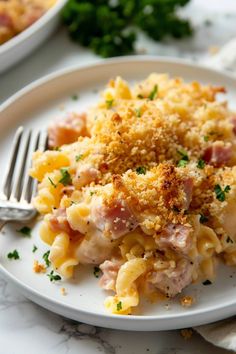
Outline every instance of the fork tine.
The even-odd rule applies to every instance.
[[[26,160],[32,133],[31,131],[27,131],[24,135],[22,135],[15,165],[15,169],[12,181],[12,191],[10,196],[10,200],[12,201],[19,200],[20,192],[22,184],[22,178],[24,175]]]
[[[25,175],[23,183],[22,192],[20,197],[20,201],[23,202],[28,201],[29,203],[31,198],[32,192],[32,176],[31,178],[28,172],[30,168],[31,165],[32,155],[37,149],[39,144],[40,138],[40,132],[35,133],[37,134],[32,134],[30,144],[27,153],[25,168]]]
[[[38,146],[38,150],[45,151],[45,150],[47,147],[47,142],[48,138],[47,133],[48,132],[44,131],[40,133],[39,138]],[[36,194],[37,188],[37,182],[35,179],[32,182],[32,186],[31,201],[31,203],[33,199]]]
[[[17,156],[17,154],[21,139],[23,132],[23,128],[22,126],[18,128],[15,134],[13,141],[13,146],[10,157],[9,164],[8,164],[5,176],[3,179],[3,190],[6,198],[9,198],[10,191],[13,173]]]

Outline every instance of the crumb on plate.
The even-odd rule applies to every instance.
[[[42,264],[41,264],[36,260],[35,259],[33,267],[33,271],[36,273],[45,273],[46,271],[46,267]]]

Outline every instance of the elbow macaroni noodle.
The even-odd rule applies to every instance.
[[[49,258],[54,269],[65,278],[72,277],[74,268],[79,264],[100,265],[103,272],[100,283],[106,290],[106,284],[114,284],[115,294],[106,298],[104,307],[113,314],[130,314],[139,304],[140,290],[162,293],[171,298],[192,282],[207,280],[214,281],[217,264],[223,259],[227,265],[236,265],[236,218],[230,212],[236,210],[236,115],[228,109],[227,104],[216,101],[216,94],[225,90],[221,87],[203,86],[196,82],[187,84],[179,78],[170,79],[166,74],[151,74],[147,79],[132,88],[120,77],[110,81],[97,106],[88,111],[86,119],[87,137],[79,136],[75,143],[59,146],[57,150],[38,151],[34,153],[30,175],[39,181],[38,193],[34,200],[35,207],[44,217],[40,229],[40,238],[51,247]],[[66,120],[65,132],[85,122]],[[62,139],[63,125],[55,124],[55,131]],[[80,114],[73,114],[71,119],[80,119]]]

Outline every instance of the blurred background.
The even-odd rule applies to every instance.
[[[145,55],[166,56],[182,58],[201,63],[216,55],[226,43],[236,36],[236,0],[230,0],[130,0],[113,0],[109,1],[101,0],[82,1],[74,0],[69,0],[60,17],[60,25],[50,38],[45,41],[40,47],[22,61],[7,71],[0,75],[0,101],[2,102],[12,94],[30,82],[44,75],[59,69],[73,65],[82,65],[98,61],[105,57],[124,55]]]

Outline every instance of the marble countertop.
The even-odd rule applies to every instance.
[[[5,281],[0,276],[0,354],[24,354],[28,353],[41,354],[94,354],[98,353],[113,354],[141,354],[145,353],[160,354],[195,354],[199,353],[214,354],[225,354],[229,352],[213,346],[202,339],[198,334],[194,333],[191,339],[187,340],[182,337],[179,331],[151,332],[129,332],[98,328],[62,318],[34,304],[22,296],[15,287]],[[216,0],[212,1],[200,0],[192,0],[183,13],[191,18],[196,30],[194,37],[180,42],[170,40],[161,44],[156,44],[141,36],[136,49],[141,53],[164,56],[169,56],[189,59],[194,61],[201,62],[210,56],[209,48],[219,48],[236,35],[236,0]],[[89,51],[70,42],[63,28],[60,28],[49,40],[30,56],[9,71],[0,76],[0,102],[2,102],[15,92],[34,80],[56,70],[73,65],[83,65],[101,60]]]

